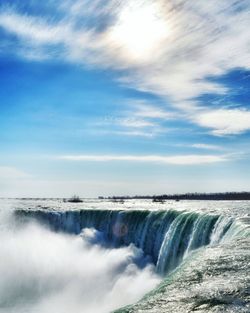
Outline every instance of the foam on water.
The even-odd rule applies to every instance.
[[[131,201],[122,208],[114,207],[114,203],[89,201],[71,209],[67,203],[56,200],[31,201],[27,200],[7,206],[5,212],[16,211],[0,221],[0,234],[3,247],[0,252],[0,274],[2,278],[0,285],[0,313],[45,313],[57,311],[61,313],[67,312],[106,313],[130,303],[134,303],[147,293],[137,304],[119,310],[116,312],[185,313],[190,311],[205,312],[248,312],[250,304],[249,287],[249,243],[250,237],[249,202],[183,202],[183,210],[180,204],[170,203],[158,208],[148,202]]]

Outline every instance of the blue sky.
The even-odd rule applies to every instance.
[[[70,196],[75,193],[82,196],[152,194],[169,193],[249,190],[250,184],[250,102],[250,24],[250,1],[216,0],[193,2],[181,0],[161,1],[130,0],[122,2],[116,0],[102,1],[98,0],[35,1],[16,1],[3,1],[0,5],[0,137],[1,143],[0,166],[0,196]]]

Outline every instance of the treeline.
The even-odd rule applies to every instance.
[[[195,193],[177,194],[173,194],[167,195],[169,194],[158,195],[148,196],[150,195],[142,196],[137,195],[135,196],[123,196],[103,197],[99,197],[99,199],[119,200],[140,199],[152,199],[153,201],[176,200],[250,200],[250,192],[226,192],[224,193]]]

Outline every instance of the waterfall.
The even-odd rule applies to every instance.
[[[18,210],[14,213],[19,222],[23,222],[27,219],[33,218],[42,223],[47,225],[55,231],[61,231],[74,234],[80,234],[83,228],[93,228],[103,233],[105,240],[110,246],[117,247],[132,244],[143,250],[145,254],[149,256],[160,274],[165,274],[171,271],[180,264],[185,257],[192,251],[200,247],[210,244],[216,244],[225,239],[241,232],[236,226],[233,219],[215,215],[201,214],[190,212],[182,212],[173,210],[163,211],[135,210],[95,210],[87,209],[76,211],[50,211],[40,210],[36,211],[26,210]]]

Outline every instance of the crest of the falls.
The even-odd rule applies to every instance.
[[[165,211],[135,210],[96,210],[86,209],[75,211],[67,211],[25,210],[20,210],[15,213],[19,220],[23,221],[32,218],[47,225],[56,231],[78,234],[85,228],[94,228],[103,234],[106,244],[116,247],[125,246],[132,243],[137,247],[142,249],[145,254],[149,256],[160,274],[165,274],[177,267],[190,252],[202,246],[217,244],[222,240],[226,240],[242,232],[235,224],[233,219],[217,215],[209,214],[200,214],[192,212],[169,210]]]

